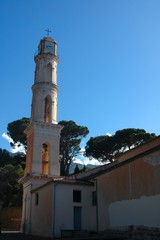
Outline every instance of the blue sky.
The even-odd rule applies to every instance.
[[[160,134],[160,20],[160,0],[44,0],[0,0],[0,27],[1,31],[0,44],[1,87],[0,102],[1,117],[0,128],[0,148],[6,149],[10,149],[8,142],[1,135],[7,132],[7,124],[23,117],[29,117],[32,94],[31,89],[34,79],[34,71],[35,67],[34,58],[39,42],[46,34],[45,29],[48,28],[52,31],[51,35],[58,43],[58,49],[60,61],[58,67],[59,102],[58,105],[58,120],[72,120],[81,125],[87,126],[90,131],[88,138],[109,133],[113,134],[118,130],[131,127],[136,128],[142,128],[149,132]]]

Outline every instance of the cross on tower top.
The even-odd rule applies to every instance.
[[[50,31],[48,27],[45,31],[47,32],[47,35],[48,37],[50,32],[51,34],[51,29]]]

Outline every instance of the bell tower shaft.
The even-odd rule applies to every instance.
[[[38,53],[35,57],[36,68],[35,71],[35,77],[34,84],[32,87],[33,96],[32,99],[32,106],[31,117],[32,121],[45,122],[56,124],[57,122],[57,97],[58,93],[57,78],[57,66],[58,62],[57,49],[57,45],[55,41],[51,38],[49,37],[45,37],[42,41],[41,39],[38,49]]]
[[[57,44],[53,38],[47,36],[42,39],[39,44],[38,48],[38,52],[34,58],[36,65],[35,72],[35,76],[34,83],[32,87],[32,96],[31,119],[30,124],[25,131],[27,138],[27,145],[26,168],[25,173],[46,175],[59,176],[59,145],[61,126],[57,124],[57,97],[58,93],[57,78],[57,66],[58,62],[57,49]]]
[[[32,97],[31,116],[30,123],[24,131],[26,135],[27,141],[26,166],[24,176],[21,180],[21,182],[23,185],[23,199],[22,222],[22,229],[25,230],[25,233],[30,233],[34,224],[34,219],[36,219],[36,212],[39,211],[37,208],[35,210],[33,200],[35,196],[32,191],[52,180],[54,178],[59,178],[60,176],[59,154],[60,134],[62,128],[63,127],[57,124],[57,97],[58,93],[57,78],[57,66],[58,62],[57,49],[57,45],[53,38],[48,36],[43,38],[40,42],[38,47],[38,51],[34,58],[36,64],[35,73],[34,83],[32,87]],[[46,192],[46,198],[48,198],[48,189]]]

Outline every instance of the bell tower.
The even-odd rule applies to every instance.
[[[57,124],[57,97],[58,93],[57,78],[57,66],[58,62],[57,49],[57,44],[54,39],[49,36],[43,38],[40,42],[38,46],[38,50],[34,58],[36,65],[35,72],[35,76],[34,83],[32,87],[32,94],[31,117],[30,123],[25,131],[27,138],[27,147],[26,166],[25,173],[27,174],[38,175],[36,174],[44,175],[59,176],[60,172],[59,171],[59,146],[60,132],[62,127]]]
[[[22,217],[21,230],[26,233],[30,233],[32,228],[32,224],[35,223],[37,216],[35,215],[34,204],[38,204],[39,195],[38,191],[36,194],[31,194],[34,190],[48,182],[60,177],[59,156],[59,151],[60,133],[62,128],[63,127],[57,124],[57,97],[58,93],[57,78],[57,66],[58,62],[57,49],[57,44],[54,39],[49,36],[45,36],[40,42],[38,46],[38,50],[35,55],[34,58],[36,66],[35,67],[35,74],[34,83],[32,87],[32,97],[31,114],[30,123],[25,132],[27,139],[27,145],[26,164],[25,173],[23,177],[19,180],[19,183],[23,184],[23,200]]]

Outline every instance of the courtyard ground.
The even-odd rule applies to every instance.
[[[147,240],[160,240],[160,229],[158,228],[147,229],[143,227],[141,227],[137,229],[133,227],[131,229],[127,231],[128,230],[112,230],[114,229],[107,230],[102,233],[96,233],[88,234],[84,232],[80,234],[76,235],[72,237],[67,236],[60,239],[63,240],[94,240]],[[40,237],[36,236],[26,235],[19,232],[15,232],[3,231],[2,232],[0,235],[0,240],[52,240],[49,238]]]
[[[25,235],[19,232],[15,232],[3,231],[5,232],[2,231],[1,235],[0,233],[0,240],[50,240],[49,238],[37,237],[38,236]]]

